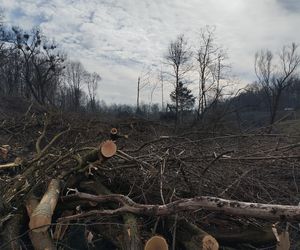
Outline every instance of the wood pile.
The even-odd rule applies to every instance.
[[[132,118],[125,121],[112,120],[85,115],[63,114],[33,110],[31,105],[26,113],[11,117],[3,116],[0,121],[0,249],[162,249],[211,249],[299,249],[300,245],[299,236],[300,206],[299,186],[300,182],[300,135],[267,134],[259,133],[235,134],[225,130],[221,132],[183,128],[180,133],[174,131],[172,127],[162,124]]]

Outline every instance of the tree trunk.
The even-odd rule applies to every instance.
[[[97,195],[99,196],[79,192],[75,194],[62,197],[62,201],[83,200],[99,203],[113,202],[120,205],[121,208],[113,210],[97,210],[86,212],[88,213],[66,217],[65,220],[72,220],[94,215],[112,215],[128,213],[139,215],[147,215],[166,216],[186,211],[195,211],[201,209],[208,211],[212,211],[221,212],[225,214],[236,216],[244,216],[272,220],[281,220],[294,221],[300,219],[300,206],[282,205],[244,202],[233,200],[228,200],[216,197],[202,196],[191,198],[185,198],[163,205],[140,204],[135,202],[128,197],[120,194],[104,195]]]
[[[178,97],[179,79],[179,66],[176,66],[175,75],[176,73],[176,80],[175,95],[175,127],[177,130],[178,120],[178,106],[179,102]]]
[[[176,241],[179,244],[183,245],[186,250],[217,250],[219,249],[219,245],[216,239],[212,236],[207,233],[196,226],[188,222],[184,219],[181,219],[177,221],[176,233]],[[167,222],[168,227],[171,228],[174,224],[174,220],[172,219],[168,219]]]
[[[280,99],[282,91],[281,89],[278,89],[275,94],[275,96],[273,96],[273,101],[271,105],[272,105],[271,108],[270,121],[270,125],[268,131],[268,133],[271,133],[273,128],[273,125],[275,122],[278,110],[279,104]]]
[[[42,232],[38,232],[30,231],[29,234],[29,236],[31,240],[31,242],[35,250],[55,250],[56,248],[53,243],[48,231]],[[33,197],[31,197],[27,200],[26,207],[29,218],[32,214],[34,210],[35,210],[39,203],[38,200]]]
[[[223,245],[235,246],[235,245],[239,244],[248,243],[246,244],[260,245],[272,243],[274,244],[276,243],[276,239],[270,225],[270,227],[261,228],[244,230],[245,231],[240,232],[228,233],[212,233],[213,236]]]
[[[138,77],[138,81],[137,92],[137,108],[136,112],[139,112],[139,103],[140,89],[140,77]]]
[[[58,199],[60,191],[60,181],[57,179],[52,179],[45,194],[44,195],[41,200],[37,207],[35,208],[30,217],[30,221],[29,225],[30,229],[34,231],[35,232],[43,232],[47,231],[52,220],[52,216],[54,212]]]

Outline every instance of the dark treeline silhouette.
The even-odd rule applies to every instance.
[[[266,126],[273,125],[270,122],[270,104],[266,96],[265,90],[261,85],[257,83],[253,83],[248,86],[238,95],[226,101],[224,105],[230,106],[231,114],[235,114],[235,118],[239,119],[239,123],[244,123],[247,128],[251,124],[257,126]],[[300,79],[296,77],[291,79],[290,78],[287,88],[285,88],[280,97],[277,106],[276,110],[276,114],[277,120],[274,120],[273,124],[274,123],[279,120],[284,119],[294,119],[298,117],[298,111],[300,108]],[[270,126],[267,132],[271,132],[270,127],[273,128]]]
[[[252,83],[254,84],[249,85],[246,89],[237,96],[227,101],[231,103],[231,106],[242,111],[256,111],[269,112],[269,106],[267,98],[266,100],[264,89],[260,87],[257,83]],[[278,111],[294,111],[300,109],[300,78],[292,78],[290,84],[287,88],[286,88],[281,97],[278,106]]]

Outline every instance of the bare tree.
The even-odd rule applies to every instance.
[[[60,53],[55,42],[47,39],[42,33],[38,27],[28,32],[14,26],[11,30],[5,27],[1,30],[1,19],[0,21],[0,94],[23,97],[34,100],[43,105],[52,105],[64,109],[69,109],[78,110],[81,104],[87,104],[87,107],[94,110],[96,106],[96,94],[98,83],[102,78],[96,73],[88,74],[80,63],[73,62],[69,63],[66,69],[65,55]],[[83,84],[87,84],[87,94],[84,93]]]
[[[49,93],[54,93],[57,86],[57,77],[63,68],[64,57],[57,49],[57,45],[53,42],[48,41],[42,34],[38,28],[33,29],[31,33],[24,32],[17,28],[12,28],[15,36],[13,42],[22,56],[21,58],[23,66],[22,72],[23,78],[26,84],[26,88],[25,92],[29,91],[36,101],[43,105],[47,103],[52,104],[52,97]]]
[[[172,67],[172,71],[171,76],[175,79],[174,83],[175,91],[174,89],[175,105],[175,126],[177,126],[178,122],[179,114],[178,116],[179,110],[179,94],[180,82],[184,83],[184,78],[188,72],[192,69],[192,64],[190,63],[192,55],[192,53],[188,47],[187,42],[183,35],[179,35],[176,40],[171,42],[168,49],[168,53],[166,57],[167,64],[171,66]]]
[[[142,89],[143,89],[150,84],[151,70],[148,68],[145,72],[143,69],[143,72],[138,76],[137,87],[137,107],[136,111],[139,112],[140,110],[140,93]]]
[[[71,90],[72,100],[73,104],[73,108],[76,112],[79,109],[80,105],[80,101],[82,92],[82,88],[85,83],[86,79],[86,75],[87,73],[83,66],[80,62],[71,62],[67,65],[66,70],[66,81],[68,85]]]
[[[297,45],[293,43],[288,46],[284,46],[278,56],[278,63],[274,62],[274,57],[273,53],[269,50],[262,50],[255,54],[255,72],[259,83],[262,87],[267,99],[269,108],[270,116],[269,124],[270,122],[269,133],[272,129],[272,126],[275,122],[279,106],[280,99],[283,92],[292,82],[291,80],[295,77],[298,67],[300,63],[300,56],[297,52]]]
[[[95,111],[96,109],[96,98],[98,86],[101,79],[100,75],[94,72],[95,73],[90,74],[88,73],[86,77],[87,77],[87,83],[89,99],[89,105],[91,109],[91,111]]]
[[[215,43],[214,27],[207,26],[201,30],[200,35],[199,47],[197,48],[196,58],[198,65],[199,80],[198,83],[198,98],[197,121],[203,116],[205,110],[208,106],[208,102],[213,103],[217,103],[221,94],[220,80],[222,79],[223,75],[223,71],[226,66],[224,65],[224,61],[226,58],[226,54],[221,47],[216,44]],[[209,100],[208,93],[210,92],[214,92],[213,97]]]
[[[164,76],[162,68],[161,68],[158,75],[158,79],[160,83],[161,87],[161,110],[164,111]]]
[[[149,97],[149,101],[150,99],[149,104],[149,109],[150,111],[153,104],[153,96],[156,90],[158,85],[158,81],[156,81],[154,80],[149,86],[149,92],[150,90]]]
[[[222,96],[222,92],[226,85],[222,84],[221,81],[226,79],[225,70],[229,68],[229,66],[223,62],[227,59],[227,55],[225,51],[220,48],[219,48],[216,54],[215,62],[212,66],[212,73],[213,81],[212,79],[213,85],[211,85],[214,92],[214,95],[212,100],[211,105],[216,105],[219,103],[220,99]]]

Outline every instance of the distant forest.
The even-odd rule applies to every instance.
[[[97,99],[97,92],[102,79],[98,73],[88,72],[80,62],[70,61],[67,56],[53,40],[47,38],[38,27],[29,31],[25,31],[17,27],[10,28],[2,22],[0,28],[0,95],[24,98],[44,106],[50,106],[64,111],[109,113],[116,116],[137,115],[148,118],[174,120],[176,125],[187,121],[196,122],[207,120],[219,121],[235,116],[232,114],[245,114],[256,112],[265,113],[269,117],[265,122],[273,124],[282,112],[292,112],[300,109],[300,81],[297,70],[300,62],[300,58],[297,52],[297,45],[293,44],[284,47],[276,60],[274,54],[267,50],[259,51],[255,56],[255,64],[253,68],[257,76],[257,81],[238,91],[238,85],[234,87],[231,79],[228,75],[227,55],[223,49],[214,42],[214,30],[208,27],[203,29],[199,47],[193,54],[183,35],[178,36],[175,40],[170,42],[167,52],[164,58],[169,71],[161,75],[161,81],[165,80],[173,85],[174,89],[169,95],[169,100],[161,103],[140,103],[139,96],[141,89],[142,79],[138,76],[137,95],[137,105],[126,105],[118,104],[108,105]],[[191,72],[197,75],[199,92],[195,95],[189,88],[189,81]],[[237,89],[229,92],[228,87]]]

